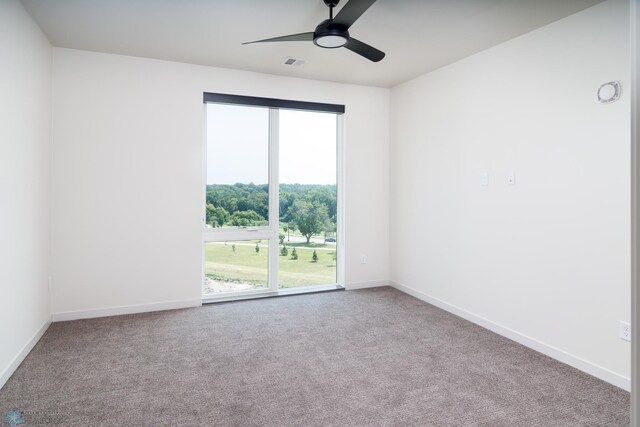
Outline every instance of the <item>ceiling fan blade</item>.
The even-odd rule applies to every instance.
[[[346,48],[368,59],[373,62],[378,62],[385,57],[385,53],[369,45],[351,37],[350,37],[348,42],[343,46]]]
[[[254,43],[271,42],[275,42],[298,41],[313,41],[314,37],[314,32],[308,32],[306,33],[301,33],[272,38],[254,41],[242,43],[242,45],[250,44]]]
[[[348,28],[377,0],[349,0],[347,4],[344,6],[333,20],[332,23],[344,26]]]

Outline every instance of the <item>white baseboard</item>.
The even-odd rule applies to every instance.
[[[131,314],[158,311],[197,307],[202,305],[202,299],[193,300],[171,301],[166,302],[115,307],[65,312],[53,313],[51,318],[55,322],[66,321],[82,319]]]
[[[594,364],[581,358],[522,334],[509,328],[496,323],[490,320],[448,303],[405,285],[392,281],[388,282],[392,287],[458,316],[539,352],[602,380],[628,391],[630,391],[631,385],[630,379],[600,366]]]
[[[44,334],[51,324],[51,319],[48,319],[36,332],[32,337],[24,346],[18,353],[14,358],[9,365],[0,376],[0,389],[1,389],[19,366]]]
[[[350,290],[370,288],[376,287],[389,286],[390,282],[387,280],[378,280],[376,281],[370,281],[350,283],[345,285],[345,290]]]

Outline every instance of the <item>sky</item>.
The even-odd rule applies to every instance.
[[[219,104],[207,104],[207,184],[233,184],[238,182],[245,183],[264,184],[268,182],[269,108],[225,105]],[[279,114],[279,183],[322,184],[336,184],[336,145],[337,123],[336,114],[315,112],[286,110],[280,109]]]

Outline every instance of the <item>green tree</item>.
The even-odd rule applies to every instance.
[[[230,216],[228,212],[222,207],[216,207],[212,204],[208,203],[206,207],[206,222],[214,227],[221,227],[226,224],[229,220]]]
[[[316,250],[314,250],[312,256],[312,262],[316,263],[318,260],[318,256]]]
[[[279,234],[279,244],[281,244],[281,246],[284,242],[285,234]]]
[[[294,247],[291,253],[291,258],[292,260],[296,260],[298,259],[298,255],[295,247]]]
[[[281,256],[288,256],[288,248],[286,246],[282,246],[281,250],[280,251]]]
[[[332,217],[336,215],[337,209],[337,199],[335,191],[335,186],[316,186],[308,191],[304,196],[305,200],[309,201],[313,203],[317,202],[327,207],[329,216]]]
[[[290,185],[284,184],[280,184],[280,193],[279,198],[281,221],[283,222],[287,222],[291,221],[290,207],[292,206],[296,199],[300,196],[289,189]]]
[[[323,231],[325,222],[329,219],[328,211],[326,206],[318,202],[313,202],[313,203],[302,200],[296,200],[290,209],[294,224],[303,236],[305,237],[308,244],[312,235],[317,234]]]
[[[215,227],[215,224],[212,224],[212,220],[215,221],[214,216],[215,208],[213,204],[209,203],[207,203],[206,208],[206,224],[209,224]]]
[[[260,250],[259,244],[257,243],[256,242],[255,250],[256,254],[259,254]]]
[[[249,210],[247,211],[238,211],[234,212],[231,216],[231,224],[234,226],[239,226],[244,227],[248,226],[261,225],[266,222],[264,218],[253,210]]]
[[[227,208],[228,212],[234,212],[238,210],[238,199],[234,197],[229,197],[231,198],[227,198],[225,201],[227,204]]]

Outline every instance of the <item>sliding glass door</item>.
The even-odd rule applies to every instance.
[[[297,104],[295,110],[267,105],[252,105],[223,102],[206,102],[206,173],[203,240],[204,262],[203,296],[207,298],[279,291],[285,289],[338,284],[340,220],[339,205],[338,170],[341,115],[337,112],[300,109]]]

